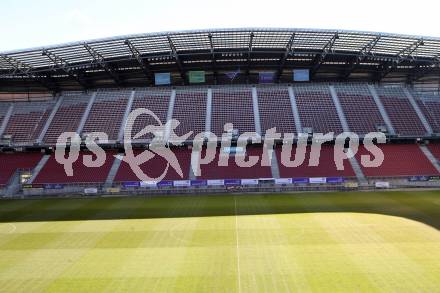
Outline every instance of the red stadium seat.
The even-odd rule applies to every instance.
[[[289,95],[287,87],[258,87],[258,100],[262,133],[263,136],[267,130],[276,127],[277,133],[297,133]]]
[[[42,159],[43,154],[39,153],[14,153],[12,154],[0,153],[0,160],[1,164],[0,171],[0,187],[6,185],[18,169],[33,169],[38,163]]]
[[[282,159],[281,153],[282,151],[281,145],[276,147],[276,151],[279,169],[280,173],[280,177],[285,178],[292,178],[315,177],[354,177],[355,174],[348,160],[344,160],[344,170],[338,170],[334,161],[334,150],[333,146],[326,145],[322,145],[318,166],[309,166],[309,163],[311,148],[309,145],[307,148],[304,163],[297,167],[288,167],[284,166],[281,161]],[[291,161],[293,161],[295,157],[296,149],[293,145],[291,153]]]
[[[211,163],[204,165],[200,165],[201,171],[201,176],[197,177],[200,179],[244,179],[267,178],[272,178],[271,168],[268,166],[261,166],[262,147],[254,147],[248,146],[246,150],[246,156],[258,156],[260,159],[256,165],[252,167],[248,168],[238,166],[235,160],[235,155],[230,155],[228,159],[228,166],[218,166],[220,153],[220,148],[217,148],[216,155],[214,159]],[[202,151],[202,158],[205,157],[205,148]]]
[[[356,156],[356,158],[360,164],[363,172],[366,177],[397,177],[402,176],[425,175],[439,175],[435,168],[421,150],[419,146],[415,144],[405,144],[401,145],[393,144],[379,145],[384,154],[384,160],[382,166],[375,168],[368,168],[361,165],[361,155],[372,155],[361,145]]]
[[[183,173],[183,178],[170,166],[166,175],[162,180],[174,180],[189,179],[189,171],[191,159],[191,150],[184,148],[175,148],[171,151],[175,154],[180,166]],[[160,176],[165,170],[167,162],[165,159],[155,154],[155,157],[140,166],[143,172],[151,178],[156,178]],[[130,167],[129,164],[123,161],[120,166],[116,175],[114,182],[125,182],[140,181]],[[143,151],[140,150],[134,150],[134,154],[137,155]]]
[[[86,167],[83,163],[83,155],[91,155],[92,153],[84,151],[80,153],[78,160],[73,163],[73,176],[67,176],[64,170],[64,166],[58,163],[55,158],[55,154],[52,154],[47,162],[33,182],[33,183],[38,184],[63,183],[104,183],[107,178],[109,172],[114,160],[115,151],[106,151],[106,160],[103,166],[95,168]]]

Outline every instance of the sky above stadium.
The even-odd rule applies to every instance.
[[[358,30],[440,37],[439,13],[440,0],[422,0],[414,2],[387,0],[377,0],[361,1],[349,0],[317,1],[310,0],[300,1],[250,1],[222,0],[217,2],[197,0],[126,0],[122,1],[110,0],[38,0],[1,0],[0,35],[0,51],[19,49],[76,41],[130,34],[167,31],[215,28],[259,27],[305,28]]]

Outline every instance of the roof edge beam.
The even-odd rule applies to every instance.
[[[287,45],[286,48],[284,55],[281,57],[276,75],[276,80],[279,81],[284,69],[284,67],[288,57],[294,55],[294,50],[292,50],[293,44],[295,37],[295,33],[292,33]]]
[[[360,64],[363,61],[369,56],[371,55],[371,52],[377,44],[381,38],[380,34],[373,39],[363,46],[359,51],[357,56],[350,65],[350,67],[345,71],[343,79],[347,79],[351,74]]]
[[[184,69],[180,59],[179,55],[175,46],[170,36],[171,35],[167,35],[167,39],[169,43],[170,48],[173,56],[175,60],[179,71],[182,79],[185,84],[186,82],[186,77]]]
[[[13,71],[10,75],[15,75],[17,72],[28,77],[28,78],[36,80],[39,83],[50,91],[58,91],[58,85],[49,78],[43,78],[39,76],[37,76],[31,73],[35,70],[32,66],[31,66],[23,62],[5,54],[0,54],[0,58],[1,58],[15,69]]]
[[[73,73],[70,64],[65,60],[59,56],[52,52],[46,49],[42,50],[42,55],[48,57],[53,64],[53,68],[61,69],[63,71],[69,76],[72,78],[80,85],[84,88],[88,87],[86,83],[80,79],[78,75]]]
[[[395,69],[396,69],[401,62],[409,58],[410,58],[414,61],[415,59],[412,54],[421,46],[425,44],[423,38],[421,38],[401,50],[396,54],[395,58],[396,58],[390,65],[386,66],[380,71],[379,76],[379,82],[383,79]]]
[[[96,63],[112,78],[116,85],[120,86],[121,82],[120,78],[117,73],[112,70],[105,61],[105,59],[101,53],[100,53],[88,44],[84,43],[83,45],[88,52],[90,54],[94,61],[94,63]]]
[[[217,65],[215,53],[214,47],[212,39],[213,37],[211,33],[209,33],[208,36],[209,40],[210,48],[212,63],[212,67],[214,78],[215,83],[217,83],[217,75],[218,77]]]
[[[252,52],[253,50],[253,40],[255,35],[253,31],[250,34],[249,42],[248,46],[247,63],[246,76],[249,82],[250,73]]]
[[[151,71],[149,67],[149,64],[142,58],[141,54],[134,44],[128,39],[127,38],[124,42],[128,47],[133,56],[136,60],[139,66],[144,74],[151,83],[153,83],[152,80],[152,76]]]

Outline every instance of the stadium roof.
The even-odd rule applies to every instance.
[[[407,82],[439,80],[440,70],[440,38],[368,32],[333,30],[248,28],[244,29],[225,29],[167,32],[129,35],[6,52],[0,52],[0,90],[6,91],[48,89],[52,91],[106,87],[124,87],[154,85],[154,72],[171,72],[173,84],[180,85],[187,83],[187,72],[193,70],[206,70],[206,80],[208,84],[232,82],[225,76],[227,72],[241,72],[233,82],[258,82],[258,72],[265,71],[275,72],[277,82],[292,82],[292,69],[306,68],[310,70],[311,79],[317,81],[328,81]]]

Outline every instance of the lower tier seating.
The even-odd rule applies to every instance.
[[[373,159],[370,152],[366,150],[364,146],[360,146],[358,153],[356,154],[356,158],[360,164],[363,172],[366,177],[397,177],[402,176],[425,175],[439,175],[435,168],[421,150],[419,146],[415,144],[404,144],[402,145],[389,144],[385,145],[379,145],[384,155],[384,161],[380,167],[374,167],[368,168],[361,165],[361,155],[370,155],[370,159]]]
[[[440,144],[438,143],[433,143],[435,144],[430,144],[429,143],[428,148],[436,159],[439,161],[440,161]]]
[[[58,163],[55,158],[55,154],[52,154],[47,162],[33,182],[33,183],[38,184],[63,183],[104,183],[107,177],[114,160],[114,155],[117,153],[113,151],[106,151],[106,160],[103,166],[95,168],[86,167],[83,163],[83,159],[84,155],[91,155],[92,153],[84,151],[80,153],[78,160],[73,163],[73,176],[67,176],[64,170],[64,166]],[[92,158],[96,159],[95,154]]]
[[[43,155],[40,153],[14,153],[12,154],[0,153],[0,187],[5,186],[9,182],[16,171],[20,169],[33,169],[38,163],[41,159]]]
[[[318,166],[309,166],[309,162],[311,149],[311,146],[306,147],[305,161],[298,167],[287,167],[282,164],[282,150],[281,146],[276,146],[276,152],[280,174],[280,177],[285,178],[321,177],[354,177],[355,174],[348,160],[344,160],[344,170],[338,170],[334,161],[334,147],[329,145],[322,145]],[[293,146],[291,153],[291,161],[295,160],[296,146]]]
[[[208,164],[201,165],[200,167],[201,173],[198,179],[244,179],[267,178],[272,178],[271,168],[269,166],[265,167],[261,166],[262,147],[252,147],[248,146],[246,150],[245,159],[247,160],[249,156],[257,156],[261,158],[256,165],[252,167],[248,168],[240,167],[236,164],[235,156],[231,154],[228,159],[228,166],[223,166],[219,167],[218,164],[220,155],[222,152],[220,148],[217,148],[216,155],[213,161]],[[202,158],[206,157],[205,156],[205,150],[202,150]],[[229,155],[223,152],[222,156],[223,155]]]
[[[189,172],[191,157],[191,150],[184,148],[177,148],[172,150],[173,151],[181,168],[183,174],[183,178],[170,166],[166,175],[162,180],[176,180],[189,179]],[[152,159],[144,163],[140,167],[144,173],[151,178],[156,178],[160,176],[165,170],[167,165],[167,161],[161,157],[156,154]],[[116,175],[114,182],[135,182],[140,181],[130,167],[129,164],[123,161],[120,166]],[[144,150],[134,150],[134,154],[137,156]]]

